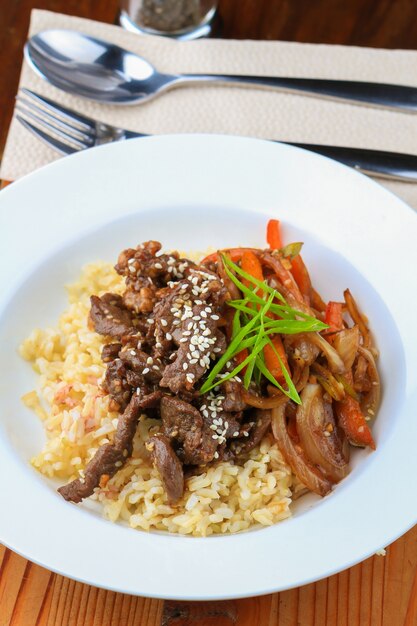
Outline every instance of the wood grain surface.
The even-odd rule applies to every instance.
[[[307,586],[273,595],[235,601],[196,603],[161,601],[110,592],[79,583],[45,570],[0,545],[0,626],[417,626],[417,526],[389,547],[385,557],[375,556],[340,574]],[[232,38],[275,39],[396,48],[417,48],[417,0],[220,0],[220,13],[222,20],[222,36]],[[0,155],[3,149],[12,112],[22,58],[22,49],[28,27],[30,11],[33,7],[62,12],[112,23],[117,20],[118,0],[0,0],[0,150]]]

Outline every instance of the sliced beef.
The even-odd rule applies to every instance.
[[[183,390],[191,390],[195,384],[206,372],[210,366],[210,358],[213,352],[218,356],[222,355],[226,347],[226,340],[224,335],[221,331],[217,329],[217,323],[213,320],[208,318],[205,323],[205,327],[210,333],[206,336],[202,336],[197,332],[189,337],[184,343],[180,343],[177,351],[175,360],[165,368],[163,376],[160,382],[161,387],[168,387],[173,393],[177,394]],[[188,328],[187,323],[183,327]],[[193,337],[196,338],[194,343]]]
[[[115,337],[119,338],[124,335],[134,334],[136,330],[131,314],[124,306],[121,296],[115,294],[107,293],[101,297],[95,296],[91,296],[90,300],[91,302],[90,319],[94,329],[98,333],[102,335]]]
[[[172,448],[169,439],[165,436],[160,434],[150,438],[147,444],[147,448],[151,451],[151,457],[154,464],[161,476],[168,499],[171,504],[175,504],[182,496],[184,491],[184,476],[182,464]]]
[[[218,443],[216,439],[213,439],[213,431],[210,427],[211,422],[204,419],[199,410],[194,407],[190,404],[175,397],[165,396],[161,401],[160,409],[164,434],[175,441],[175,447],[178,455],[185,464],[199,465],[208,463],[213,460]]]
[[[271,411],[267,410],[257,410],[254,417],[253,424],[247,432],[249,432],[249,436],[232,442],[230,445],[230,451],[235,456],[242,456],[246,455],[261,442],[271,423]]]
[[[108,363],[114,360],[118,357],[119,353],[122,348],[122,343],[110,343],[105,345],[104,344],[101,354],[101,358],[104,363]]]
[[[125,409],[131,397],[133,390],[131,385],[127,377],[127,368],[119,357],[118,358],[108,364],[104,380],[102,384],[102,389],[111,396],[113,402],[112,409],[122,411]]]
[[[242,397],[242,385],[238,381],[232,380],[227,380],[222,386],[222,393],[225,397],[222,404],[224,411],[229,412],[239,412],[244,410],[247,406]]]
[[[161,368],[161,363],[156,361],[146,353],[139,349],[128,348],[120,352],[119,356],[124,365],[129,369],[143,377],[147,382],[156,383],[160,380],[162,375]]]
[[[78,503],[93,493],[95,488],[99,486],[101,478],[105,476],[112,477],[125,462],[132,452],[133,440],[139,418],[142,410],[159,404],[162,394],[158,391],[144,397],[133,396],[129,404],[119,419],[113,443],[106,444],[100,447],[85,469],[85,476],[57,489],[66,500]]]
[[[164,254],[156,256],[162,245],[155,241],[149,241],[142,244],[135,249],[131,248],[123,251],[119,256],[118,262],[115,268],[118,273],[126,277],[126,290],[123,296],[125,306],[139,313],[151,313],[160,296],[158,290],[165,287],[169,281],[183,278],[185,269],[195,265],[186,259],[180,259],[178,253],[175,252],[169,255]]]

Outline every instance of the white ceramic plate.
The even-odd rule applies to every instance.
[[[257,140],[216,136],[174,136],[139,139],[94,149],[57,162],[11,185],[0,194],[0,231],[1,249],[0,280],[0,462],[1,490],[0,539],[12,549],[57,572],[102,587],[147,596],[196,600],[256,595],[301,585],[351,566],[397,538],[417,521],[417,456],[414,449],[417,438],[417,351],[415,277],[417,262],[417,218],[411,209],[371,180],[329,160],[290,147]],[[305,241],[305,257],[315,283],[325,298],[339,298],[348,285],[369,316],[381,353],[380,365],[383,381],[383,401],[374,430],[378,451],[356,453],[351,474],[323,501],[311,496],[300,500],[291,519],[275,526],[237,535],[201,539],[142,532],[105,521],[87,505],[75,506],[63,501],[54,487],[30,467],[29,458],[40,449],[44,436],[37,418],[20,403],[21,394],[34,387],[35,375],[17,353],[17,346],[32,328],[52,323],[66,304],[63,284],[76,278],[83,263],[101,258],[113,262],[121,249],[153,237],[169,248],[192,249],[242,244],[263,247],[266,221],[271,215],[283,220],[285,241]]]

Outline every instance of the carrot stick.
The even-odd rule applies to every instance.
[[[218,253],[221,252],[226,253],[230,257],[233,262],[237,262],[241,260],[242,254],[246,251],[253,251],[258,249],[252,248],[246,248],[241,247],[237,248],[229,248],[214,252],[206,256],[201,262],[201,264],[205,264],[209,262],[216,262]]]
[[[304,298],[307,298],[307,304],[310,304],[311,299],[312,295],[312,285],[310,277],[307,269],[303,261],[301,256],[299,254],[293,258],[291,262],[291,271],[294,278]]]
[[[267,226],[267,232],[266,237],[268,245],[272,249],[279,249],[283,247],[280,229],[280,221],[275,219],[269,219]]]
[[[345,433],[350,443],[359,446],[364,447],[368,446],[375,450],[376,446],[372,434],[368,426],[360,407],[359,403],[349,395],[346,394],[344,399],[335,403],[335,411],[338,419],[338,423]]]
[[[342,313],[342,303],[337,302],[329,301],[326,307],[325,314],[325,322],[329,327],[328,332],[335,332],[344,328]]]
[[[285,378],[278,358],[272,346],[267,344],[263,350],[266,367],[277,381],[281,384],[285,382]],[[289,369],[285,350],[281,338],[279,334],[275,334],[271,336],[271,341],[276,351],[279,355],[285,368],[289,373]]]
[[[263,281],[264,278],[261,264],[257,256],[250,250],[247,250],[243,252],[241,259],[241,267],[244,271],[260,281]],[[253,283],[246,279],[242,279],[242,282],[247,286],[252,287]]]

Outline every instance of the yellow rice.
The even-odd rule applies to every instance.
[[[88,328],[89,296],[93,294],[101,295],[107,291],[122,293],[124,286],[123,280],[109,264],[99,262],[86,266],[78,282],[68,287],[69,307],[61,316],[56,328],[35,329],[20,347],[20,354],[32,364],[39,377],[38,390],[27,393],[23,398],[24,404],[34,410],[43,422],[47,439],[44,448],[32,461],[33,466],[47,477],[58,479],[63,483],[83,475],[86,465],[101,445],[111,441],[117,428],[118,414],[109,410],[109,398],[99,388],[105,369],[100,356],[105,339]],[[176,506],[169,506],[158,471],[152,465],[144,444],[150,432],[158,430],[158,421],[142,416],[137,430],[132,457],[103,488],[98,488],[91,498],[102,505],[104,515],[111,521],[123,520],[132,527],[144,530],[158,529],[186,535],[205,536],[217,533],[232,533],[245,530],[255,525],[271,525],[290,516],[291,497],[300,487],[281,455],[271,436],[267,436],[241,465],[228,462],[222,462],[187,480],[184,496]]]

